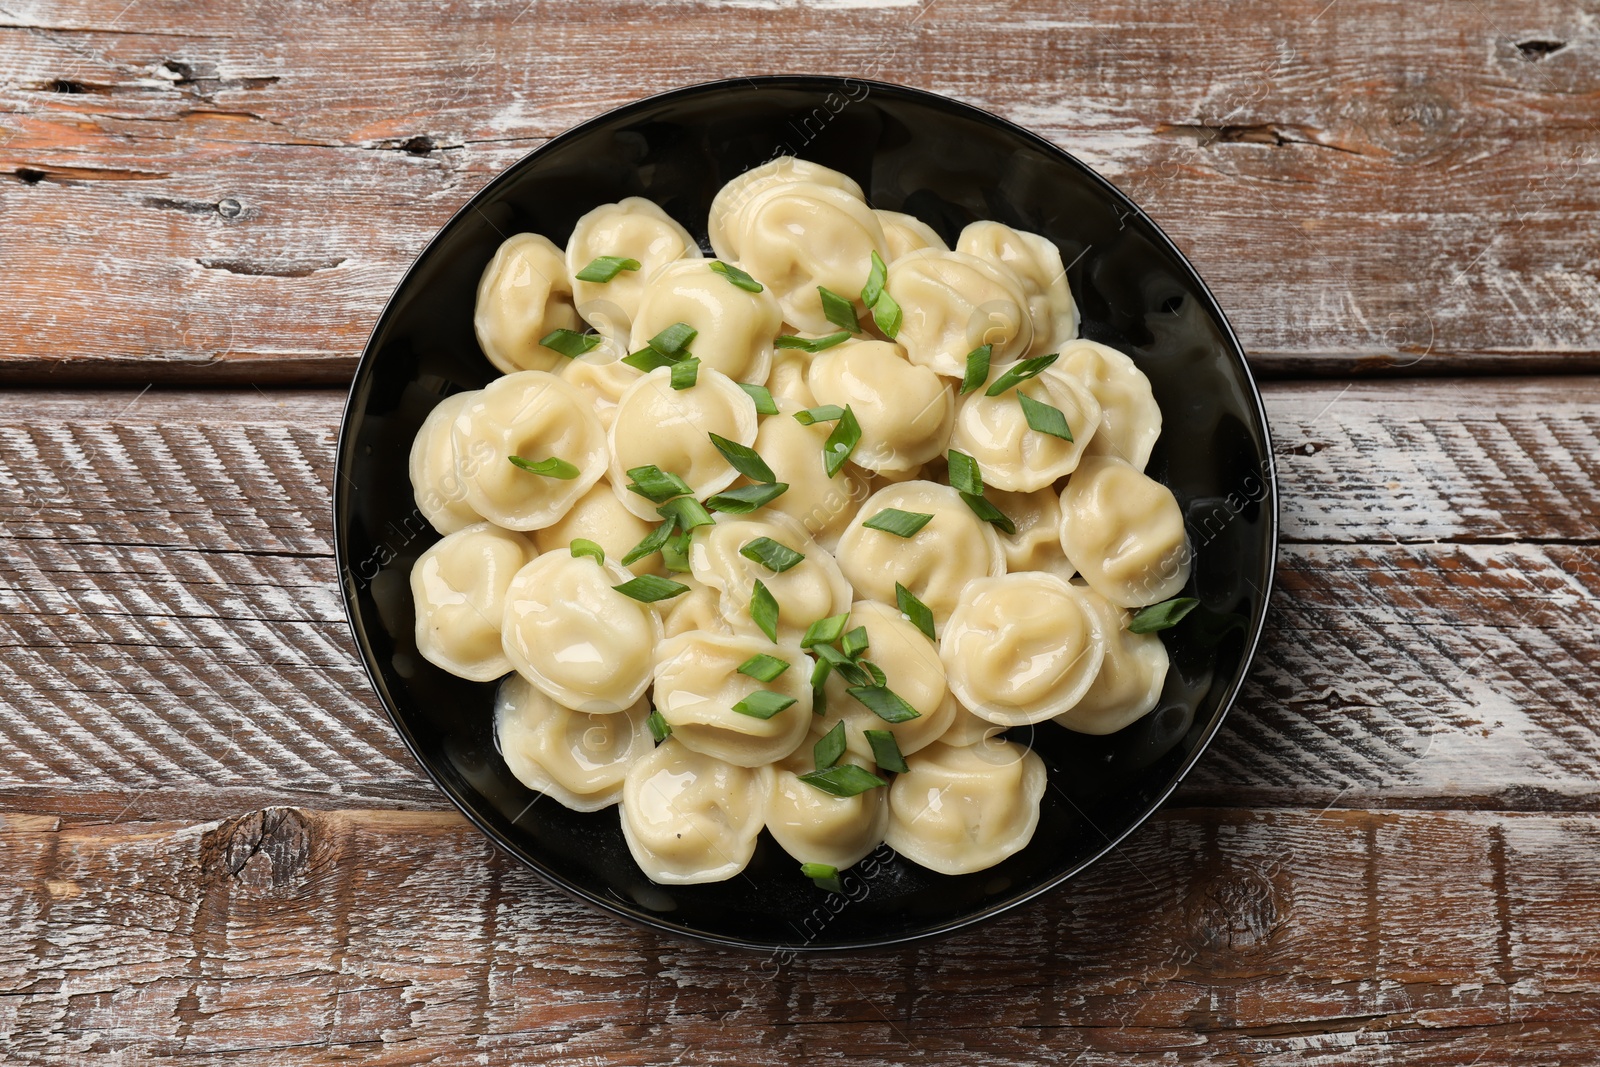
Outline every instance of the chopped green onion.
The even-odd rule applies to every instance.
[[[840,646],[844,654],[853,659],[869,648],[869,636],[865,628],[859,626],[844,634]]]
[[[610,282],[620,271],[637,271],[641,269],[641,264],[637,259],[611,256],[601,256],[594,259],[574,276],[576,280],[598,283]]]
[[[620,362],[646,373],[665,367],[673,367],[679,361],[678,357],[665,355],[648,346],[625,357]]]
[[[627,566],[656,552],[661,550],[672,534],[676,523],[676,517],[669,517],[659,525],[638,544],[621,558],[622,565]]]
[[[995,397],[1019,384],[1036,376],[1055,362],[1059,358],[1059,353],[1052,353],[1043,356],[1022,360],[1014,364],[990,385],[985,394],[989,397]]]
[[[698,335],[698,331],[693,327],[680,321],[669,326],[650,339],[648,343],[649,347],[665,356],[681,357],[685,355],[687,347]]]
[[[1036,431],[1051,435],[1069,442],[1074,440],[1064,414],[1058,409],[1048,404],[1035,400],[1019,391],[1016,395],[1021,405],[1028,425]]]
[[[950,449],[947,454],[948,464],[949,484],[961,492],[980,496],[984,490],[980,467],[974,457],[955,449]]]
[[[777,643],[777,627],[780,611],[778,603],[762,581],[756,579],[749,607],[751,618],[762,632],[773,642]]]
[[[805,559],[804,555],[771,538],[763,536],[755,539],[744,545],[740,550],[740,555],[764,566],[775,573],[781,573],[793,567]]]
[[[826,714],[826,700],[825,683],[832,670],[831,665],[824,660],[819,659],[814,664],[810,681],[813,698],[813,714],[820,716]]]
[[[828,321],[851,333],[860,332],[861,328],[853,304],[847,299],[822,286],[818,286],[823,312]]]
[[[688,357],[673,365],[670,374],[670,384],[674,390],[682,390],[690,388],[696,384],[701,361],[696,357]]]
[[[748,514],[769,503],[788,490],[788,483],[764,483],[735,488],[709,497],[705,502],[708,508],[729,514]]]
[[[1153,633],[1173,627],[1198,606],[1200,602],[1197,598],[1179,597],[1157,604],[1143,608],[1132,617],[1126,627],[1129,632],[1137,634]]]
[[[901,308],[885,288],[874,303],[872,309],[875,322],[882,333],[891,340],[896,339],[903,321],[903,313]]]
[[[830,865],[817,863],[802,863],[801,868],[801,874],[805,877],[810,878],[817,887],[835,894],[844,895],[844,891],[837,868]]]
[[[871,253],[871,264],[868,278],[860,293],[863,304],[870,308],[877,303],[886,282],[887,268],[885,263],[874,249]]]
[[[602,339],[598,335],[581,333],[567,329],[561,328],[552,331],[541,338],[539,344],[569,358],[576,359],[599,345]]]
[[[844,631],[849,619],[849,612],[817,620],[810,624],[801,641],[801,648],[808,648],[823,644],[830,644],[839,640]]]
[[[635,600],[645,603],[650,603],[673,598],[689,591],[689,587],[674,581],[653,575],[642,575],[612,588]]]
[[[1014,522],[983,496],[963,491],[959,494],[967,505],[980,519],[993,525],[1011,536],[1017,532]]]
[[[897,723],[920,717],[920,713],[902,698],[883,685],[850,687],[847,692],[885,722]]]
[[[875,678],[861,665],[830,644],[819,644],[813,648],[820,661],[826,662],[832,670],[837,671],[849,686],[869,686],[875,683]]]
[[[887,508],[880,511],[862,523],[864,527],[892,534],[902,538],[911,538],[932,520],[933,515],[926,513],[909,512],[894,508]]]
[[[559,458],[553,457],[538,461],[530,461],[518,456],[513,455],[506,457],[514,466],[530,473],[562,480],[571,480],[577,478],[580,472],[576,466]]]
[[[763,720],[770,719],[796,703],[796,698],[767,690],[755,690],[733,706],[732,711]]]
[[[657,504],[661,504],[674,497],[692,494],[692,488],[678,475],[664,471],[654,464],[630,469],[625,472],[632,482],[625,488]]]
[[[604,547],[592,540],[577,538],[571,542],[569,549],[573,558],[591,557],[598,563],[603,565],[605,561]]]
[[[806,338],[793,335],[780,335],[774,342],[776,349],[798,349],[814,354],[842,343],[851,337],[851,332],[844,330],[814,338]]]
[[[855,662],[858,667],[868,676],[870,684],[881,687],[887,685],[887,679],[883,670],[869,660],[861,659]]]
[[[788,661],[763,653],[758,653],[748,659],[737,668],[737,672],[755,678],[764,683],[770,683],[789,669],[791,665]]]
[[[690,532],[678,532],[667,539],[660,549],[665,566],[670,573],[687,573],[691,571],[687,555],[691,537]]]
[[[710,433],[709,436],[713,444],[735,470],[756,482],[773,483],[778,481],[771,469],[754,449],[746,445],[725,438],[715,433]]]
[[[844,798],[853,797],[870,789],[888,785],[887,781],[857,765],[845,763],[836,765],[826,770],[810,772],[799,776],[799,780],[833,796]]]
[[[824,770],[837,764],[846,749],[845,724],[840,720],[825,735],[816,742],[813,749],[816,770]]]
[[[863,730],[874,755],[874,760],[880,769],[897,773],[906,773],[908,767],[898,745],[896,737],[891,731],[883,730]]]
[[[819,422],[835,421],[843,416],[845,409],[836,405],[824,405],[817,407],[804,409],[795,413],[793,417],[803,425],[809,426]]]
[[[991,343],[975,349],[966,356],[966,365],[959,395],[967,395],[983,385],[989,373],[993,347]]]
[[[672,735],[672,727],[658,710],[653,709],[646,720],[647,725],[655,742],[659,745]]]
[[[674,519],[679,529],[686,532],[702,526],[713,525],[715,521],[700,502],[688,495],[674,499],[658,507],[656,511],[665,518]]]
[[[932,612],[915,594],[897,581],[895,586],[897,607],[929,640],[935,640],[935,630]]]
[[[711,270],[722,275],[732,284],[738,288],[753,293],[761,293],[764,287],[750,275],[741,269],[719,260],[714,260],[708,265]]]
[[[766,386],[747,383],[738,383],[740,388],[748,394],[754,403],[758,415],[778,415],[778,409],[775,401],[770,391]]]
[[[825,470],[829,477],[835,476],[849,458],[859,443],[862,433],[861,428],[851,408],[847,406],[823,446],[823,461]]]

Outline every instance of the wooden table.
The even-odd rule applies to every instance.
[[[1600,5],[1591,0],[1107,0],[590,3],[0,0],[0,810],[0,1033],[7,1062],[729,1063],[1233,1064],[1575,1064],[1600,1055],[1600,491]],[[1211,752],[1165,811],[1104,862],[1055,896],[966,935],[885,955],[778,963],[640,932],[571,903],[495,851],[420,775],[368,689],[345,629],[330,551],[329,489],[341,390],[383,300],[427,237],[488,178],[570,123],[644,94],[724,74],[799,71],[871,75],[953,95],[1031,126],[1119,182],[1172,234],[1215,288],[1264,378],[1284,499],[1279,592],[1252,682]]]

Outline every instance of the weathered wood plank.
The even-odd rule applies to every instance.
[[[662,9],[637,3],[495,5],[473,0],[427,5],[288,5],[269,21],[239,0],[141,2],[114,13],[86,0],[34,0],[0,18],[0,172],[0,210],[28,253],[0,255],[0,284],[32,298],[9,309],[0,373],[23,378],[342,380],[384,298],[420,245],[476,188],[528,149],[583,118],[650,92],[706,79],[706,42],[714,41],[719,73],[836,72],[903,82],[966,99],[1039,130],[1122,184],[1176,237],[1218,291],[1260,368],[1284,373],[1396,364],[1406,371],[1600,366],[1600,331],[1591,312],[1600,292],[1588,240],[1600,205],[1587,174],[1600,151],[1600,96],[1593,91],[1598,25],[1581,0],[1393,5],[1374,0],[1239,4],[1190,0],[1155,7],[1119,0],[1061,9],[1049,0],[744,4],[699,0]],[[316,25],[317,33],[281,34],[282,25]]]
[[[224,1055],[241,1064],[350,1061],[389,1064],[593,1064],[861,1062],[869,1064],[975,1062],[1013,1064],[1239,1063],[1352,1065],[1580,1062],[1600,1039],[1600,887],[1589,859],[1600,844],[1598,816],[1411,812],[1170,810],[1066,890],[970,933],[918,948],[842,958],[802,959],[721,951],[632,929],[566,900],[503,857],[456,815],[272,808],[220,822],[116,824],[27,819],[0,822],[0,858],[19,875],[0,884],[19,936],[0,939],[0,995],[11,1062],[40,1063],[100,1055],[185,1062]]]

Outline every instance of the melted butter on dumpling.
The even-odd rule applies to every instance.
[[[887,340],[850,340],[813,356],[806,380],[818,404],[850,407],[861,427],[861,438],[851,456],[851,463],[888,475],[908,474],[942,453],[949,442],[956,412],[952,385],[927,368],[911,363],[902,347]]]
[[[759,384],[766,381],[771,367],[774,341],[783,322],[778,302],[769,288],[755,293],[736,286],[704,260],[683,260],[660,268],[646,283],[632,327],[630,350],[644,349],[653,336],[681,321],[698,332],[687,346],[692,355],[701,360],[702,368],[714,369],[735,380]]]
[[[500,632],[505,597],[515,574],[537,553],[526,537],[484,522],[454,532],[426,550],[411,568],[410,581],[415,609],[415,634],[418,651],[430,662],[452,674],[475,681],[488,681],[508,673],[512,668],[501,647]]]
[[[774,645],[763,636],[727,635],[693,630],[665,641],[658,650],[653,700],[658,711],[673,729],[673,737],[686,747],[741,767],[764,766],[791,754],[804,739],[812,724],[812,702],[809,680],[813,662],[795,643]],[[733,709],[757,691],[770,691],[795,702],[768,718],[759,718]],[[736,672],[739,666],[760,653],[775,656],[791,666],[770,683]]]
[[[523,785],[543,793],[573,811],[596,811],[619,802],[627,766],[648,752],[653,744],[646,722],[650,709],[648,701],[642,699],[621,713],[590,714],[574,711],[556,702],[514,673],[499,687],[494,714],[497,747],[511,772]]]
[[[1121,608],[1153,605],[1177,595],[1188,580],[1191,558],[1182,512],[1171,491],[1124,461],[1108,457],[1086,456],[1063,490],[1061,539],[1065,553],[1091,588]]]
[[[1017,360],[1028,352],[1033,341],[1033,325],[1020,281],[1006,269],[964,253],[927,249],[910,252],[888,263],[886,289],[905,313],[897,338],[913,362],[957,379],[964,375],[967,353],[985,344],[992,345],[991,363],[996,366]]]
[[[665,264],[687,257],[697,259],[702,255],[690,234],[655,203],[640,197],[627,197],[615,203],[601,205],[579,218],[568,241],[565,257],[578,313],[603,335],[625,345],[648,279]],[[609,282],[589,282],[577,277],[594,259],[605,256],[634,260],[640,264],[638,270],[620,270]]]
[[[966,226],[958,236],[956,249],[1008,269],[1020,282],[1027,298],[1034,338],[1028,356],[1036,356],[1053,351],[1077,336],[1079,323],[1078,310],[1069,285],[1059,249],[1048,238],[991,221],[977,221]]]
[[[684,479],[701,499],[728,487],[738,476],[710,439],[711,432],[743,445],[753,445],[758,428],[754,402],[735,382],[717,371],[702,366],[694,386],[681,390],[672,388],[669,368],[661,368],[643,376],[621,396],[609,437],[611,446],[610,479],[624,507],[647,521],[660,521],[654,502],[627,490],[628,470],[653,464]]]
[[[771,788],[771,768],[743,768],[690,749],[671,737],[628,768],[620,808],[622,833],[635,861],[650,879],[660,884],[690,884],[727,880],[743,870],[753,855],[758,836],[765,823],[765,807]]]
[[[897,776],[889,791],[890,819],[885,841],[905,858],[942,874],[967,874],[991,867],[1028,845],[1038,824],[1040,802],[1047,783],[1047,772],[1039,756],[1019,744],[998,741],[961,747],[937,743],[907,759],[908,771]]]
[[[571,282],[562,251],[540,234],[521,233],[504,240],[483,272],[477,289],[474,326],[480,348],[498,370],[508,374],[521,370],[555,370],[566,357],[537,343],[553,329],[582,330],[582,323],[574,307]]]

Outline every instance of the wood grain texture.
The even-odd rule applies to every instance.
[[[971,933],[917,948],[841,958],[766,956],[711,949],[633,929],[556,895],[453,814],[313,810],[276,807],[217,822],[90,823],[25,815],[0,821],[0,860],[19,875],[0,883],[17,934],[0,940],[0,993],[9,1063],[30,1064],[102,1058],[164,1062],[450,1064],[790,1064],[798,1062],[1048,1064],[1450,1065],[1580,1063],[1600,1040],[1600,889],[1590,860],[1600,843],[1596,814],[1168,810],[1068,888]]]
[[[1378,0],[1099,2],[904,0],[695,0],[669,9],[638,3],[287,3],[267,18],[243,0],[146,0],[120,8],[82,0],[32,0],[0,13],[0,177],[0,218],[28,240],[0,247],[0,285],[16,294],[0,344],[0,373],[13,380],[343,381],[385,297],[421,244],[487,179],[550,136],[610,106],[715,75],[827,71],[904,82],[973,102],[1039,131],[1125,187],[1178,240],[1216,290],[1260,369],[1284,374],[1392,367],[1408,372],[1600,367],[1599,280],[1591,243],[1600,203],[1588,174],[1600,154],[1599,31],[1592,0],[1388,3]]]
[[[0,398],[0,798],[17,810],[70,810],[123,818],[224,813],[282,795],[303,803],[332,794],[355,806],[439,806],[372,697],[351,648],[336,587],[328,527],[332,453],[342,398],[334,393],[248,391],[227,393],[9,393]],[[1273,616],[1251,683],[1217,743],[1183,788],[1191,803],[1489,805],[1586,809],[1600,804],[1600,753],[1592,710],[1600,701],[1600,546],[1593,502],[1600,381],[1566,380],[1269,386],[1287,531]]]

